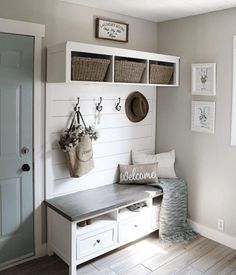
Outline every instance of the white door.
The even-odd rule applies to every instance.
[[[0,266],[10,262],[30,256],[34,255],[34,235],[33,212],[33,148],[32,144],[33,102],[33,87],[34,37],[28,36],[0,33]]]

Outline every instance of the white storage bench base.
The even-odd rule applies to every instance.
[[[88,190],[50,199],[45,202],[47,206],[48,242],[48,255],[55,253],[69,265],[70,275],[76,275],[78,265],[89,260],[144,236],[159,229],[159,215],[162,192],[160,189],[146,185],[138,186],[112,184]],[[145,206],[138,212],[131,211],[126,207],[139,202],[144,202]],[[92,223],[83,227],[79,226],[79,222],[89,219],[91,219]]]

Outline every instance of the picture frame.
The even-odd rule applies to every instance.
[[[109,40],[113,40],[121,42],[128,42],[128,35],[129,25],[125,23],[115,21],[111,20],[108,20],[100,18],[96,18],[96,38]]]
[[[216,94],[216,63],[203,63],[199,64],[192,64],[192,95],[215,96]]]
[[[193,131],[209,133],[213,134],[215,131],[215,102],[205,101],[192,101],[192,105],[191,122],[191,130]]]

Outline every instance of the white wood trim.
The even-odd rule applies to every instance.
[[[45,36],[45,25],[40,24],[32,23],[21,21],[12,20],[0,18],[0,32],[11,33],[15,34],[28,35],[36,37],[41,37],[41,38]]]
[[[199,223],[195,222],[191,220],[188,220],[190,224],[194,231],[205,237],[213,240],[217,242],[232,248],[232,249],[236,249],[236,238],[227,234],[208,227]]]
[[[233,56],[232,81],[233,82],[232,85],[232,113],[231,130],[231,145],[232,145],[236,146],[236,35],[234,36],[233,37]]]
[[[42,248],[42,203],[44,199],[44,136],[44,98],[44,87],[41,80],[41,68],[42,46],[42,39],[35,36],[34,66],[34,208],[35,206],[34,213],[35,221],[34,225],[35,243],[35,256],[41,256],[46,255],[46,250],[44,245]]]
[[[44,118],[43,114],[44,110],[44,87],[42,84],[41,65],[42,53],[42,39],[45,35],[45,25],[31,23],[20,21],[11,20],[5,19],[0,18],[0,32],[4,32],[22,35],[30,35],[35,37],[34,50],[34,88],[33,95],[34,93],[33,111],[34,119],[33,134],[34,138],[33,142],[34,150],[34,234],[35,252],[35,256],[26,259],[26,260],[33,259],[40,256],[46,255],[46,245],[42,243],[42,215],[41,211],[42,207],[42,203],[44,200],[44,140]]]

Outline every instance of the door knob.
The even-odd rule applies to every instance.
[[[23,164],[21,168],[22,170],[22,171],[26,172],[30,171],[30,167],[29,164]]]

